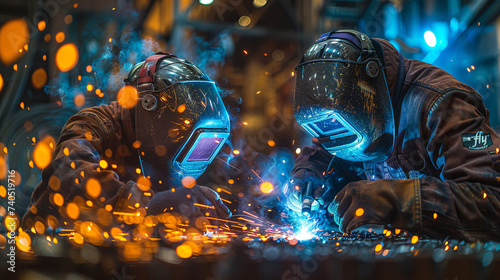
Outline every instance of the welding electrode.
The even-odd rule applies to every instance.
[[[313,195],[313,182],[311,181],[309,182],[308,182],[306,187],[303,193],[302,208],[302,215],[306,216],[310,216],[311,214],[311,207],[314,200]]]

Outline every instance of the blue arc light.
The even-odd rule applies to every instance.
[[[424,34],[424,38],[427,45],[431,47],[435,47],[437,42],[437,40],[435,34],[431,31],[426,31]]]
[[[199,3],[204,5],[208,5],[212,4],[214,0],[199,0]]]

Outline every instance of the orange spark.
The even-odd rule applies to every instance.
[[[213,206],[206,205],[197,203],[193,203],[193,205],[201,207],[207,207],[205,208],[215,209],[215,207]]]

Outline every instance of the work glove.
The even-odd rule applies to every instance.
[[[325,204],[323,197],[328,191],[329,187],[313,172],[307,169],[300,169],[293,174],[286,182],[283,188],[283,193],[286,199],[286,207],[302,215],[310,215],[319,210],[319,208]]]
[[[144,191],[144,187],[139,186],[138,184],[132,181],[128,181],[126,185],[116,204],[114,210],[120,212],[134,212],[138,209],[142,208],[143,209],[150,201],[154,191],[150,190]]]
[[[231,218],[231,213],[221,200],[217,192],[207,187],[196,185],[192,188],[188,188],[182,187],[157,193],[150,201],[147,208],[147,215],[156,215],[168,212],[175,212],[187,217],[194,224],[197,217],[207,217],[206,213],[208,213],[208,217],[223,219]]]
[[[385,179],[374,181],[364,181],[351,182],[342,189],[328,207],[328,212],[334,216],[334,220],[338,224],[341,231],[349,233],[373,225],[385,225],[395,228],[404,229],[419,234],[421,231],[422,220],[420,192],[420,183],[418,179]]]

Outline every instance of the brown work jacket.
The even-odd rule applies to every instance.
[[[144,187],[138,188],[137,182],[141,176],[138,152],[134,145],[136,137],[134,132],[132,110],[122,108],[116,101],[110,104],[84,109],[69,119],[63,129],[53,154],[53,160],[42,172],[42,179],[32,195],[30,208],[23,218],[23,228],[29,228],[38,220],[48,225],[64,226],[63,220],[83,220],[96,221],[104,215],[106,219],[105,225],[109,222],[110,216],[105,212],[135,211],[135,203],[147,204],[154,191],[150,190],[149,197],[143,195]],[[78,206],[78,213],[68,213],[68,206],[71,202]],[[93,184],[88,184],[90,178],[94,179]],[[159,187],[158,182],[151,185]],[[56,199],[60,195],[64,200]]]

